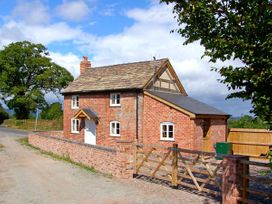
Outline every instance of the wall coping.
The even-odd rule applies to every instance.
[[[113,152],[117,152],[117,150],[115,148],[107,147],[100,146],[88,144],[83,143],[76,141],[71,140],[64,138],[57,137],[41,134],[39,133],[42,133],[42,132],[38,133],[33,133],[28,135],[36,135],[42,137],[53,139],[54,139],[67,142],[70,143],[79,145],[84,146],[91,148],[92,148],[104,151]]]

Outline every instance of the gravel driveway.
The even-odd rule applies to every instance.
[[[127,180],[111,179],[97,173],[92,173],[71,164],[62,161],[58,161],[41,154],[38,151],[22,146],[15,140],[20,137],[20,133],[14,135],[14,131],[4,131],[0,129],[0,143],[6,147],[0,153],[0,203],[6,203],[10,204],[15,203],[96,203],[115,204],[119,203],[123,204],[128,203],[211,203],[215,202],[204,197],[180,190],[176,190],[163,186],[142,181],[137,179]]]

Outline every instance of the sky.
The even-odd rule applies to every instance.
[[[189,96],[213,106],[230,114],[235,117],[248,114],[251,107],[250,102],[239,99],[224,100],[229,93],[225,85],[218,82],[221,77],[218,73],[210,71],[211,67],[219,67],[223,65],[230,64],[236,65],[241,64],[239,61],[231,62],[218,62],[214,64],[208,62],[208,58],[201,58],[205,49],[197,42],[185,46],[183,45],[184,39],[176,33],[170,33],[171,30],[179,28],[172,12],[173,5],[160,4],[158,0],[115,0],[40,0],[0,0],[0,50],[12,42],[27,40],[36,43],[41,43],[47,47],[54,62],[64,67],[72,73],[74,77],[78,77],[79,73],[79,64],[83,56],[88,56],[93,67],[115,64],[139,61],[152,60],[154,55],[157,59],[162,58],[168,58],[173,66]],[[61,97],[57,98],[53,95],[49,94],[46,99],[51,102],[61,100]]]

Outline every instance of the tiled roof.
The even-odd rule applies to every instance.
[[[129,89],[142,89],[144,86],[151,78],[154,75],[155,71],[159,69],[164,63],[168,61],[167,57],[162,59],[147,61],[130,63],[107,66],[98,67],[94,68],[89,68],[81,75],[77,79],[70,83],[68,87],[61,92],[63,93],[87,92],[96,91],[116,90]]]
[[[175,105],[188,111],[197,115],[220,115],[229,116],[228,114],[211,106],[192,98],[188,96],[186,96],[179,94],[173,93],[169,93],[157,91],[146,91],[151,94],[167,101]]]

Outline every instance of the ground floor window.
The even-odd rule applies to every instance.
[[[80,123],[79,119],[71,119],[71,132],[74,133],[79,133],[79,125]]]
[[[174,141],[174,124],[170,122],[164,122],[162,123],[161,124],[161,138],[159,139],[164,140]]]
[[[120,136],[120,122],[116,121],[112,121],[111,123],[110,121],[110,135],[113,136]]]

